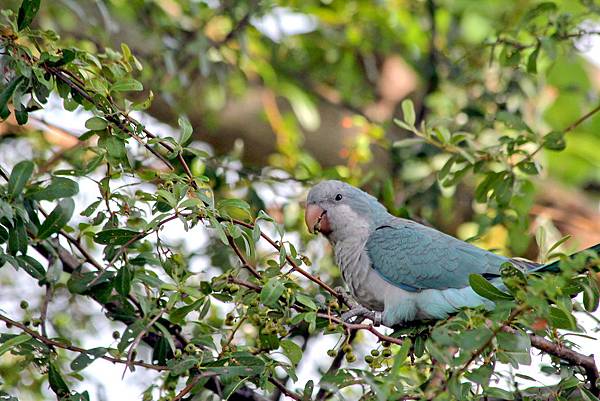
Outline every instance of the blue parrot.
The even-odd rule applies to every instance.
[[[526,271],[559,271],[557,262],[544,265],[520,259],[511,259],[480,248],[413,221],[393,216],[372,196],[342,181],[328,180],[315,185],[308,193],[305,220],[310,232],[317,231],[325,235],[332,245],[337,263],[341,270],[342,276],[356,302],[350,311],[341,316],[346,320],[357,316],[369,318],[376,324],[391,326],[415,320],[442,319],[464,307],[484,306],[493,309],[493,302],[478,295],[469,285],[469,274],[480,274],[495,285],[502,286],[499,268],[507,261]],[[592,248],[600,251],[600,244]]]

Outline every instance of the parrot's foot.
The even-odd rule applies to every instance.
[[[356,322],[361,321],[365,318],[370,319],[375,327],[381,325],[382,319],[382,313],[378,311],[373,311],[360,305],[356,305],[351,309],[341,315],[342,320],[349,323],[351,319],[357,317]]]

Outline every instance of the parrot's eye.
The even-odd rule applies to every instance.
[[[342,199],[342,194],[338,194],[335,196],[335,200],[337,201],[341,201]]]

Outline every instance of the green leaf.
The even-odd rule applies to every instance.
[[[16,164],[11,173],[9,180],[8,187],[8,191],[9,195],[13,198],[21,193],[27,182],[33,173],[34,165],[30,160],[26,160],[20,162]]]
[[[465,373],[465,377],[468,379],[483,386],[487,386],[489,382],[491,375],[493,372],[491,365],[487,364]]]
[[[131,289],[131,282],[133,278],[133,270],[127,265],[123,265],[119,270],[115,278],[114,289],[120,294],[124,296],[128,295]]]
[[[15,336],[10,338],[1,345],[0,346],[0,356],[7,352],[12,348],[17,346],[31,339],[31,338],[32,337],[27,334],[20,334],[22,335]]]
[[[180,126],[181,130],[181,136],[179,141],[182,146],[186,146],[191,140],[193,131],[193,129],[188,119],[182,116],[178,119],[179,128]]]
[[[595,396],[592,392],[583,386],[579,386],[581,397],[583,401],[599,401],[599,398]]]
[[[112,228],[101,231],[94,236],[94,241],[99,244],[108,245],[123,245],[125,244],[140,234],[138,231],[128,229],[120,228]]]
[[[46,200],[51,201],[63,198],[74,197],[79,191],[79,187],[78,183],[70,179],[62,177],[55,177],[48,186],[32,193],[29,197],[35,200]]]
[[[540,48],[541,44],[538,44],[533,52],[529,55],[527,63],[527,70],[529,73],[536,74],[537,72],[537,60],[540,52]]]
[[[312,298],[303,294],[296,294],[295,296],[297,301],[307,307],[313,310],[317,310],[317,306]]]
[[[303,401],[308,401],[312,399],[312,394],[314,390],[314,381],[309,379],[306,383],[304,388],[302,397]]]
[[[408,138],[396,141],[393,143],[393,147],[396,148],[407,147],[412,146],[418,144],[423,144],[425,140],[422,138],[419,137],[415,138]]]
[[[559,131],[553,131],[545,135],[543,139],[543,145],[546,149],[559,151],[566,148],[566,142],[564,138],[564,133]]]
[[[49,363],[48,368],[48,378],[51,389],[56,393],[59,399],[66,396],[70,393],[69,389],[66,383],[62,377],[61,377],[60,373],[53,363]]]
[[[412,100],[408,99],[406,99],[402,101],[401,106],[403,114],[403,118],[406,123],[410,125],[408,126],[414,127],[415,121],[416,121],[416,117],[414,107]]]
[[[203,303],[205,299],[199,299],[189,305],[184,306],[174,310],[169,313],[170,320],[174,323],[180,324],[184,323],[184,319],[189,313],[199,308]]]
[[[572,314],[556,306],[551,306],[549,315],[551,324],[554,328],[572,330],[576,330],[576,321]]]
[[[10,113],[7,106],[9,101],[13,95],[16,88],[23,79],[25,79],[22,75],[13,79],[4,89],[0,94],[0,119],[4,119],[8,117]]]
[[[8,249],[10,254],[15,255],[19,252],[24,254],[27,252],[28,242],[28,238],[25,226],[23,222],[19,219],[15,221],[15,225],[13,229],[9,230]]]
[[[297,344],[290,340],[284,339],[286,340],[281,340],[280,345],[284,353],[293,364],[296,365],[299,363],[302,357],[302,351],[301,347],[297,345]]]
[[[125,78],[119,80],[112,85],[110,89],[112,91],[120,92],[133,91],[143,91],[143,85],[138,81],[132,78]]]
[[[96,360],[106,354],[108,348],[101,347],[90,349],[85,352],[86,353],[82,353],[78,356],[71,362],[70,366],[73,371],[78,371],[82,370],[88,366]]]
[[[471,274],[469,277],[469,283],[472,289],[479,295],[487,299],[494,301],[513,300],[513,296],[500,290],[492,284],[482,276],[478,274]]]
[[[24,269],[29,275],[38,280],[42,280],[46,277],[46,272],[42,265],[37,260],[30,256],[26,255],[17,256],[17,260],[20,267]]]
[[[75,205],[72,198],[67,198],[62,200],[61,200],[55,208],[46,219],[38,231],[37,236],[40,239],[44,239],[61,230],[69,221],[73,214]]]
[[[5,243],[8,239],[9,238],[9,234],[7,230],[2,226],[0,226],[0,244],[1,244]]]
[[[490,397],[494,397],[505,400],[513,400],[515,395],[511,392],[499,388],[493,387],[489,387],[483,391],[485,395]]]
[[[21,30],[29,26],[38,12],[40,7],[41,0],[23,0],[23,1],[18,11],[17,24],[18,29]]]
[[[101,131],[107,128],[108,124],[109,123],[105,120],[99,117],[92,117],[85,122],[85,127],[90,130],[93,131]]]
[[[262,303],[268,306],[277,307],[278,300],[283,293],[285,288],[278,277],[272,277],[262,289],[260,294],[260,298]]]

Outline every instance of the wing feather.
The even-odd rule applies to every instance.
[[[469,275],[473,273],[492,275],[497,275],[501,265],[509,259],[477,247],[433,229],[409,220],[397,218],[378,228],[370,237],[366,244],[367,251],[373,267],[385,280],[398,287],[412,291],[416,291],[424,289],[434,289],[463,288],[469,285]]]

